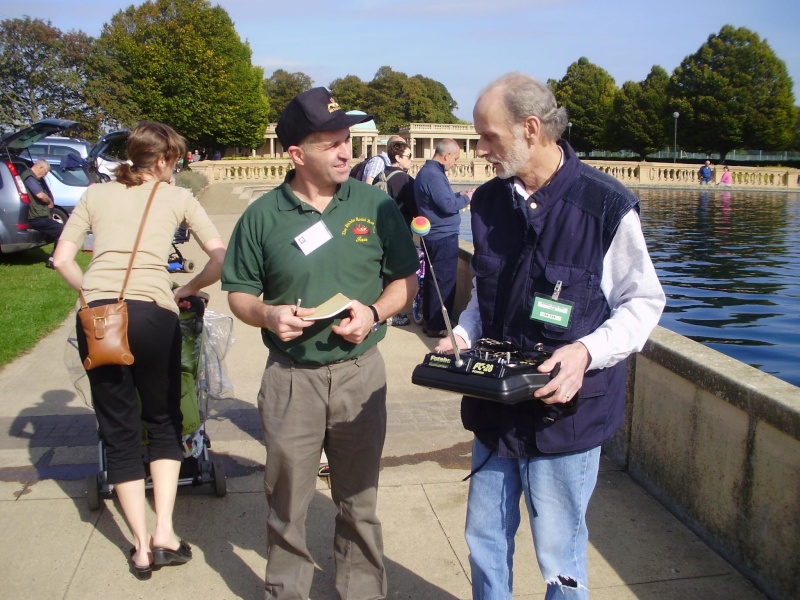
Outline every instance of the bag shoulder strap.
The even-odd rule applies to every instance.
[[[133,263],[142,236],[145,223],[156,191],[160,182],[157,180],[151,192],[146,205],[134,245],[119,298],[119,302],[124,299],[124,292],[128,282],[132,268]],[[81,290],[79,290],[79,295],[82,308],[86,308],[87,304]]]

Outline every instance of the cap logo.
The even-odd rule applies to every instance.
[[[327,106],[329,113],[332,113],[338,110],[340,110],[340,107],[336,101],[331,97]]]

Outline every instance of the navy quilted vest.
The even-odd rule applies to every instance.
[[[622,217],[633,208],[638,210],[638,198],[616,180],[581,162],[566,143],[559,142],[564,152],[565,162],[550,183],[525,200],[514,191],[513,180],[492,179],[476,190],[471,205],[473,243],[475,250],[472,265],[476,280],[483,336],[511,342],[528,353],[540,342],[549,351],[573,342],[593,331],[609,317],[610,310],[600,288],[604,258]],[[624,360],[611,368],[587,371],[577,400],[578,407],[575,415],[566,415],[558,408],[545,408],[537,399],[510,406],[469,397],[462,399],[462,423],[485,445],[508,457],[528,457],[544,454],[580,451],[595,447],[610,437],[621,423],[624,413],[626,365]],[[561,298],[572,302],[574,306],[568,329],[529,319],[535,292],[551,295],[558,280],[562,282]]]

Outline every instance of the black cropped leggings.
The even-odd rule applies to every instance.
[[[152,302],[127,300],[129,319],[128,335],[135,362],[130,366],[108,365],[89,370],[88,375],[101,438],[105,445],[107,462],[108,482],[114,484],[145,478],[145,463],[160,459],[182,460],[181,436],[182,432],[180,360],[181,356],[181,336],[177,314]],[[81,360],[87,355],[86,338],[77,319],[77,337]],[[94,306],[116,302],[116,300],[102,300],[89,303]],[[147,445],[143,445],[143,426],[147,433]]]

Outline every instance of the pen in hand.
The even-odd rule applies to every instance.
[[[302,299],[300,298],[298,298],[293,311],[293,315],[296,316],[299,309],[300,308]]]

